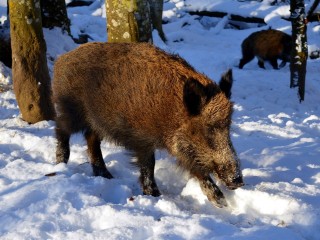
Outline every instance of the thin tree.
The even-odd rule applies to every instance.
[[[10,29],[9,22],[10,21],[6,20],[2,23],[0,23],[0,61],[4,63],[7,67],[11,68],[12,64],[11,50],[10,35]]]
[[[53,119],[53,109],[50,98],[50,78],[47,65],[46,52],[46,45],[42,30],[41,12],[40,5],[40,0],[26,0],[22,1],[18,0],[9,0],[10,28],[12,52],[12,70],[14,91],[22,117],[26,121],[30,123],[35,123],[40,121]]]
[[[68,17],[67,12],[65,0],[40,0],[41,9],[42,25],[44,28],[48,28],[50,29],[55,27],[59,27],[64,31],[65,31],[70,34],[70,21]]]
[[[162,23],[163,5],[163,0],[148,0],[150,5],[150,12],[152,24],[153,29],[155,29],[157,30],[159,35],[163,42],[166,42],[167,40],[162,27]]]
[[[307,16],[307,21],[311,21],[310,20],[312,16],[312,15],[319,4],[320,2],[320,0],[315,0],[309,10]]]
[[[106,0],[107,24],[108,42],[152,42],[152,33],[150,15],[150,10],[148,0],[125,0],[121,1],[117,0]]]
[[[290,10],[291,14],[290,17],[292,24],[292,38],[293,44],[291,56],[290,69],[291,74],[290,79],[290,88],[298,87],[298,93],[300,102],[304,100],[305,90],[305,86],[306,70],[308,53],[307,38],[306,31],[307,31],[305,8],[304,0],[290,0]]]

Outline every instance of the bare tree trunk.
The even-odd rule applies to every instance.
[[[10,24],[11,35],[12,57],[13,61],[12,66],[13,84],[16,97],[23,119],[30,123],[35,123],[40,121],[53,119],[53,110],[50,97],[50,78],[47,65],[46,52],[46,46],[43,35],[41,19],[40,0],[25,0],[22,2],[19,0],[10,0],[9,3]]]
[[[163,42],[166,42],[167,40],[163,31],[162,24],[163,5],[163,0],[148,0],[150,5],[150,11],[152,23],[153,29],[155,29],[157,30],[159,35]]]
[[[106,0],[107,22],[108,42],[152,42],[152,35],[150,19],[150,12],[149,5],[147,0],[125,0],[121,1],[117,0]]]
[[[315,10],[316,9],[320,2],[320,0],[315,0],[311,7],[310,8],[307,15],[307,19],[309,22],[312,17],[312,15]]]
[[[292,22],[292,41],[293,41],[290,66],[291,75],[290,82],[290,88],[298,87],[298,91],[300,102],[304,100],[305,90],[305,85],[306,69],[308,53],[307,38],[306,34],[307,28],[305,21],[306,17],[305,15],[304,0],[290,0],[290,10],[291,14],[290,18]]]
[[[8,19],[2,24],[0,24],[0,61],[4,63],[7,67],[11,68],[12,66],[12,59],[10,34],[10,28],[9,21]]]
[[[66,5],[65,0],[40,0],[41,9],[42,25],[43,27],[48,28],[50,29],[55,27],[59,27],[64,31],[68,32],[70,35],[70,20],[68,19]]]

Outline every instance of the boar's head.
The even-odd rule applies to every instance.
[[[238,158],[230,138],[230,130],[232,110],[232,103],[228,100],[231,95],[232,77],[232,73],[230,69],[222,78],[218,86],[212,83],[205,86],[194,79],[189,79],[185,82],[184,89],[184,104],[188,112],[189,117],[175,134],[174,141],[174,151],[182,167],[189,170],[191,174],[199,179],[203,179],[211,174],[223,181],[229,189],[235,189],[243,185],[243,181]]]

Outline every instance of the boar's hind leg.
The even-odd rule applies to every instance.
[[[100,145],[101,141],[98,135],[93,132],[89,130],[85,132],[85,136],[87,143],[88,149],[88,153],[91,163],[93,171],[94,176],[101,176],[109,179],[113,178],[113,177],[106,167],[103,159],[101,150]]]
[[[207,197],[209,201],[213,203],[214,205],[220,208],[228,206],[227,205],[227,203],[223,194],[216,184],[213,181],[210,176],[199,179],[198,177],[199,183],[200,181],[200,186],[203,192]]]
[[[69,144],[70,134],[67,133],[57,126],[55,130],[56,132],[57,145],[56,152],[56,162],[57,164],[62,163],[67,163],[69,159],[70,153],[70,148]]]
[[[270,63],[274,69],[280,69],[278,67],[277,58],[272,58],[270,61]]]
[[[252,54],[246,54],[246,55],[244,54],[242,59],[240,60],[239,67],[241,69],[243,68],[245,64],[246,64],[254,59],[254,55]]]
[[[154,177],[155,157],[153,152],[152,152],[148,154],[145,154],[147,153],[137,155],[137,164],[139,165],[140,169],[140,182],[143,189],[143,194],[147,195],[151,195],[155,197],[159,196],[161,195],[160,191],[159,191],[156,183]]]
[[[264,62],[262,59],[258,59],[258,66],[261,68],[265,69]]]
[[[283,59],[279,66],[279,68],[282,68],[286,66],[286,61],[284,60]]]

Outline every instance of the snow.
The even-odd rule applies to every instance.
[[[233,67],[234,81],[232,99],[234,106],[232,129],[232,139],[242,164],[245,186],[231,192],[218,183],[225,195],[229,206],[221,209],[215,208],[206,198],[197,182],[176,166],[174,158],[164,151],[156,151],[155,177],[162,195],[158,198],[143,195],[138,182],[139,172],[130,162],[130,157],[124,148],[103,141],[102,152],[108,169],[115,178],[110,180],[92,176],[91,168],[87,158],[85,141],[79,133],[71,138],[71,155],[68,165],[62,164],[55,165],[55,152],[54,121],[44,121],[30,126],[22,121],[13,91],[9,90],[0,94],[0,239],[212,239],[223,240],[227,239],[264,240],[270,239],[315,240],[320,238],[320,96],[319,59],[308,59],[305,101],[299,103],[296,88],[289,89],[290,76],[289,64],[278,71],[266,64],[267,70],[259,69],[256,59],[240,70],[237,65],[241,56],[240,44],[252,32],[270,27],[291,33],[291,24],[280,17],[289,15],[288,5],[269,6],[269,1],[251,1],[168,0],[164,7],[164,19],[169,22],[163,26],[168,42],[166,46],[154,31],[154,44],[169,52],[179,54],[199,71],[218,81],[222,73]],[[94,41],[106,41],[106,17],[104,1],[96,0],[91,6],[68,9],[73,37],[83,33],[89,34]],[[261,28],[255,27],[238,30],[228,27],[228,19],[202,18],[186,14],[187,10],[204,10],[227,11],[233,14],[263,17],[269,25]],[[62,35],[59,29],[48,30],[44,29],[47,46],[48,63],[51,74],[54,61],[58,56],[78,46],[66,35]],[[308,51],[320,49],[320,32],[319,23],[308,23]],[[0,84],[8,86],[11,82],[11,71],[0,62]],[[0,19],[6,19],[6,0],[0,0]]]

